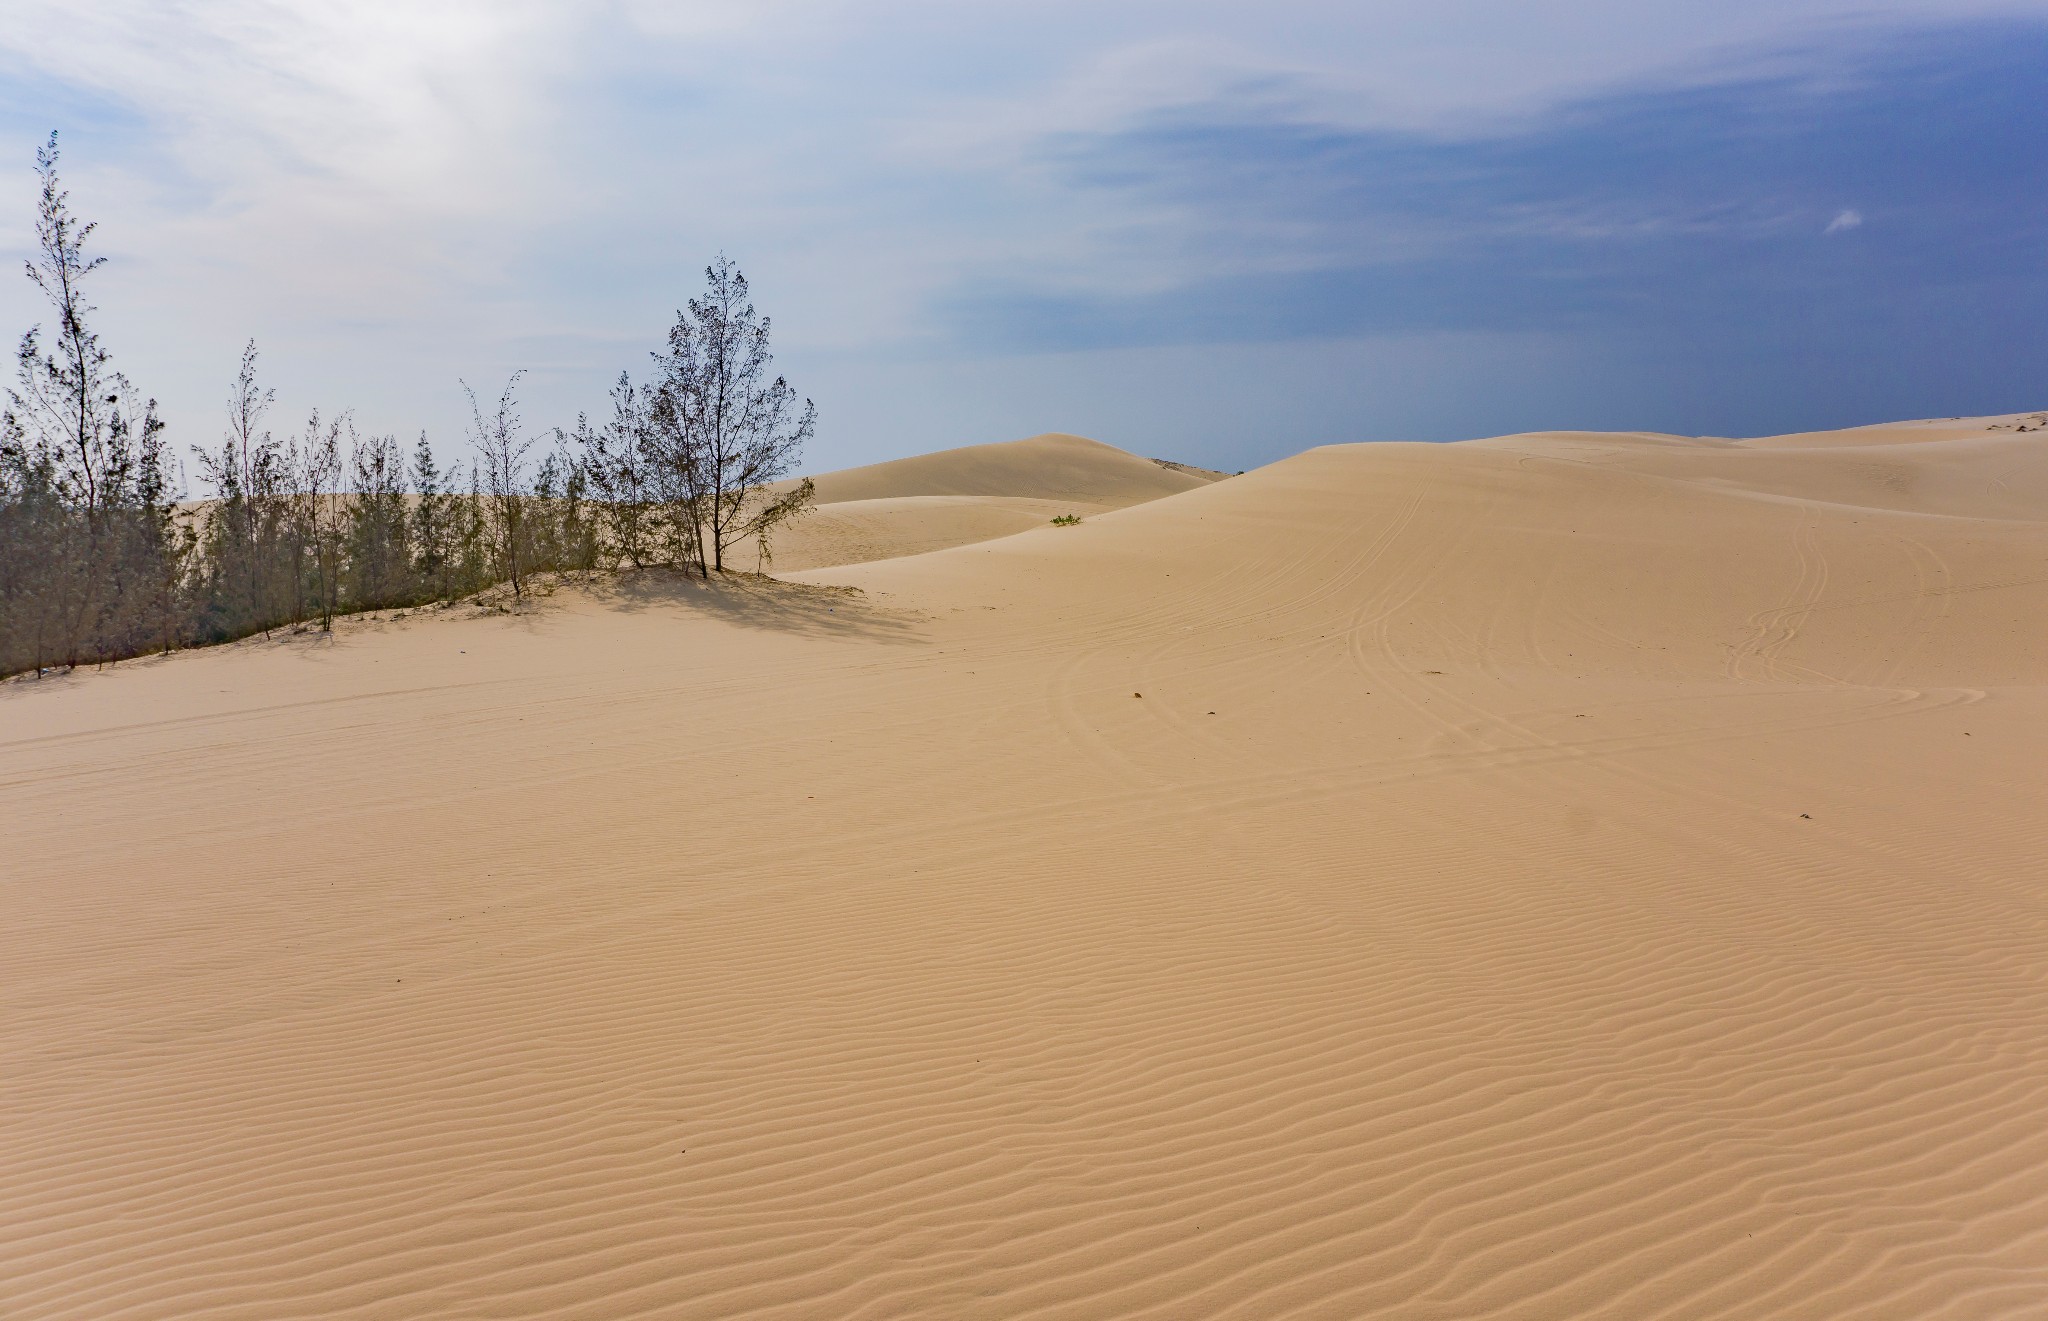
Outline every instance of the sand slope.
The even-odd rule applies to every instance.
[[[785,571],[887,559],[988,540],[1048,524],[1057,515],[1084,517],[1197,488],[1225,475],[1178,464],[1168,466],[1077,435],[1049,434],[1023,440],[967,447],[816,476],[817,508],[779,531],[772,547],[774,569]],[[732,563],[757,570],[765,567],[754,552],[743,547]]]
[[[989,495],[930,495],[845,501],[821,505],[777,531],[767,566],[781,572],[890,559],[995,539],[1047,525],[1054,516],[1090,517],[1122,506],[1072,500],[1063,501]],[[731,563],[743,568],[759,570],[765,567],[743,546]]]
[[[1016,441],[977,445],[823,474],[814,479],[819,504],[917,496],[999,496],[1088,503],[1106,507],[1120,507],[1199,488],[1212,480],[1183,465],[1169,467],[1084,437],[1051,433]]]
[[[0,1026],[0,1313],[12,1317],[2034,1317],[2048,1310],[2048,897],[2042,892],[2048,687],[2045,438],[1994,418],[1928,435],[1733,442],[1585,435],[1332,448],[1108,514],[930,554],[706,588],[641,574],[510,617],[423,618],[0,689],[0,813],[8,823]]]

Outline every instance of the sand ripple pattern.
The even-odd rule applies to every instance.
[[[2048,526],[2014,514],[2045,468],[2014,438],[1905,432],[1744,446],[1649,437],[1527,437],[1468,445],[1341,447],[1054,529],[745,590],[679,585],[557,597],[532,616],[363,623],[328,643],[241,646],[1,692],[0,1314],[10,1318],[1518,1318],[2034,1318],[2048,1313],[2048,795],[2037,757],[2048,728]]]

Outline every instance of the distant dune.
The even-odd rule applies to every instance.
[[[978,445],[815,476],[818,508],[777,535],[773,566],[783,571],[892,558],[992,539],[1043,525],[1063,513],[1082,517],[1196,489],[1226,475],[1189,466],[1141,458],[1100,442],[1066,434],[1048,434],[1017,441]],[[742,553],[736,563],[753,563]]]
[[[1107,507],[1122,507],[1201,487],[1219,475],[1181,465],[1168,466],[1080,436],[1052,433],[1016,441],[971,446],[825,474],[815,478],[819,504],[919,496],[993,496],[1087,503]]]
[[[2048,416],[2028,414],[1743,441],[1586,432],[1323,448],[1217,483],[1072,436],[977,447],[820,477],[821,508],[777,555],[784,582],[631,574],[561,591],[525,615],[441,612],[0,687],[0,996],[0,1314],[9,1318],[352,1317],[1950,1319],[2048,1316],[2048,774]]]

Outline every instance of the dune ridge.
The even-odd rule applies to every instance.
[[[753,580],[698,585],[648,573],[559,593],[528,616],[360,621],[326,644],[249,644],[0,691],[0,790],[11,837],[0,1025],[0,1311],[10,1316],[2023,1318],[2048,1308],[2048,1012],[2041,735],[2048,731],[2048,441],[2002,417],[1754,441],[1553,433],[1442,445],[1343,445],[1014,536]],[[946,518],[982,519],[980,500],[1058,500],[1046,489],[841,495],[832,505],[951,498]]]
[[[814,478],[817,503],[826,505],[848,501],[925,496],[991,496],[1077,502],[1104,507],[1120,507],[1201,487],[1221,476],[1183,465],[1169,465],[1134,455],[1103,442],[1065,433],[1048,433],[1020,440],[974,445],[823,474]]]
[[[772,550],[775,569],[790,571],[901,557],[1012,535],[1064,515],[1084,517],[1198,488],[1225,474],[1138,456],[1094,440],[1059,432],[1019,440],[970,446],[815,476],[817,507],[780,531]],[[764,561],[739,559],[764,569]]]

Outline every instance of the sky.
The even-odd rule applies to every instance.
[[[0,254],[16,272],[32,241],[35,147],[56,129],[74,209],[96,222],[98,324],[120,367],[161,404],[179,452],[217,440],[241,345],[254,338],[283,430],[315,408],[462,454],[469,383],[488,399],[519,369],[526,422],[541,431],[599,411],[618,371],[639,371],[716,253],[738,261],[775,328],[779,367],[820,409],[812,471],[1056,429],[1232,471],[1333,441],[1435,440],[1560,427],[1741,435],[2048,407],[2048,0],[1523,1],[1021,0],[990,6],[908,0],[293,2],[289,0],[0,0]],[[27,279],[0,274],[0,335],[50,320]]]

